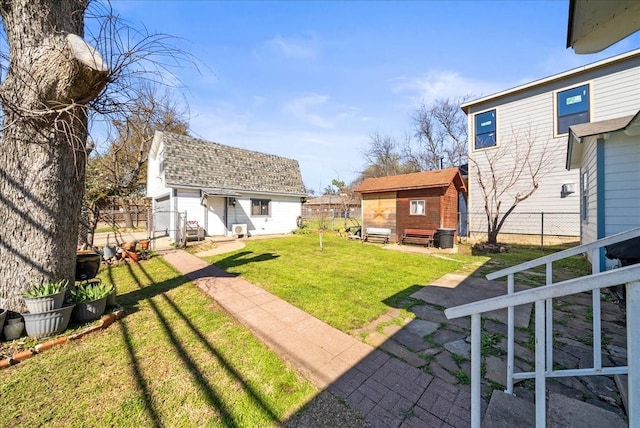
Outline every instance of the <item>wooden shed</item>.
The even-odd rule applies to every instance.
[[[362,228],[371,227],[387,228],[391,230],[391,242],[398,242],[405,229],[426,229],[435,230],[439,228],[445,228],[458,229],[458,199],[460,193],[466,193],[466,186],[458,168],[446,169],[367,179],[355,189],[356,193],[360,194],[362,199]]]

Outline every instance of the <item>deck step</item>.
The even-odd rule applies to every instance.
[[[494,389],[482,423],[482,428],[514,428],[512,427],[524,428],[535,427],[535,407],[533,403],[523,399],[499,390]]]
[[[548,401],[548,420],[547,426],[551,428],[558,428],[562,427],[571,428],[603,427],[612,428],[626,428],[627,424],[624,418],[618,414],[579,400],[571,398],[558,394],[550,394]]]
[[[613,428],[626,428],[627,424],[624,418],[618,414],[576,399],[551,393],[547,403],[547,428],[598,428],[602,427]],[[529,401],[500,391],[494,390],[482,423],[482,428],[510,428],[514,427],[523,428],[535,427],[535,405]]]

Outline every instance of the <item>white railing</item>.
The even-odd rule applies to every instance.
[[[627,325],[640,325],[634,323],[640,321],[640,306],[632,306],[640,301],[640,287],[630,287],[634,283],[640,283],[640,265],[617,269],[599,274],[601,247],[640,236],[640,228],[635,229],[556,253],[487,275],[490,280],[506,276],[508,280],[508,295],[444,310],[448,319],[471,315],[472,341],[472,426],[480,427],[480,328],[480,314],[491,310],[508,308],[507,345],[507,393],[513,393],[513,379],[535,378],[536,382],[536,412],[537,426],[544,426],[546,408],[545,389],[545,377],[553,377],[598,375],[629,374],[629,421],[635,411],[635,421],[640,424],[640,408],[633,409],[631,397],[631,371],[624,367],[602,367],[601,350],[600,289],[614,285],[627,284]],[[553,370],[553,338],[552,299],[585,291],[592,291],[593,312],[593,337],[594,367],[585,369]],[[514,374],[514,306],[535,303],[535,330],[536,342],[535,371]],[[590,251],[592,255],[593,275],[553,284],[552,262]],[[543,265],[546,266],[546,287],[518,292],[514,292],[515,284],[515,273]],[[628,351],[627,360],[631,361],[631,345],[632,338],[628,337]],[[636,382],[636,394],[640,394],[640,378]],[[634,340],[640,348],[640,331]],[[635,371],[635,377],[640,376],[640,365]],[[636,349],[633,355],[640,357],[640,349]],[[628,336],[632,334],[632,329],[627,329]],[[536,299],[539,295],[543,296],[542,300]]]

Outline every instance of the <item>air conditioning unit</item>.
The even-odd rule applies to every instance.
[[[247,234],[247,224],[232,224],[232,234],[235,236],[246,236]]]

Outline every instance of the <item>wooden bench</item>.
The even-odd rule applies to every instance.
[[[362,237],[363,241],[367,241],[368,242],[372,240],[375,241],[379,241],[383,243],[388,243],[391,235],[391,229],[387,228],[367,227]]]
[[[401,238],[401,244],[414,244],[423,245],[431,247],[434,243],[435,230],[417,229],[405,229],[402,237]]]

